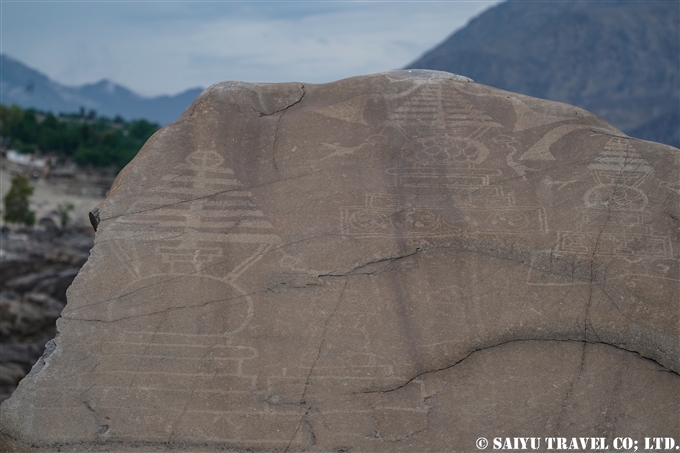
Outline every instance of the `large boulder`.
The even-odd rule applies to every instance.
[[[523,445],[513,437],[533,437],[543,450],[560,446],[580,448],[581,437],[592,447],[624,448],[627,437],[641,449],[656,436],[680,440],[680,352],[679,285],[680,149],[632,139],[586,110],[498,90],[449,73],[413,70],[357,77],[323,85],[222,82],[204,91],[178,121],[156,133],[118,178],[107,199],[91,215],[97,230],[94,250],[69,291],[56,339],[1,409],[1,451],[276,451],[465,452],[487,447]]]

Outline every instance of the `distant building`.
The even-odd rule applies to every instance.
[[[33,154],[23,154],[16,150],[7,150],[6,157],[9,162],[28,167],[33,168],[45,168],[48,164],[49,158],[45,157],[38,157]]]

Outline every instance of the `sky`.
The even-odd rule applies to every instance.
[[[45,74],[57,82],[72,86],[108,79],[145,96],[175,94],[190,88],[205,87],[222,80],[241,80],[251,82],[278,82],[291,81],[322,83],[357,75],[375,73],[404,67],[438,44],[479,14],[500,2],[475,0],[459,1],[248,1],[70,0],[0,0],[0,51]]]

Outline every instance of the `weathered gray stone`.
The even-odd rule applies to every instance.
[[[400,71],[343,80],[325,85],[220,83],[206,90],[177,122],[156,133],[119,177],[100,207],[95,248],[69,291],[54,347],[2,406],[0,445],[7,451],[334,451],[409,452],[474,451],[479,437],[541,437],[545,450],[547,437],[604,437],[611,450],[615,438],[671,437],[680,442],[679,222],[680,216],[679,149],[627,137],[607,123],[582,109],[505,92],[442,73]]]

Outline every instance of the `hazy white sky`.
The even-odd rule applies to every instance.
[[[314,83],[327,82],[350,76],[384,71],[403,67],[462,27],[472,18],[501,1],[268,1],[48,0],[0,0],[0,50],[63,84],[72,85],[94,82],[106,78],[147,96],[176,93],[192,87],[206,87],[221,80],[241,80],[255,82],[297,81]]]

